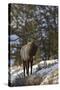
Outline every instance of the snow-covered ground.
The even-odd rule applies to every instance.
[[[42,62],[35,64],[37,65],[33,65],[33,74],[31,75],[30,74],[29,79],[30,77],[31,76],[32,79],[32,75],[34,77],[39,77],[37,76],[42,77],[42,82],[39,84],[49,84],[49,82],[51,83],[52,81],[51,79],[53,78],[53,82],[54,84],[59,82],[58,81],[57,78],[58,80],[57,72],[58,74],[58,59],[54,60],[48,60],[47,59],[46,64],[45,63],[44,61],[40,61]],[[11,83],[13,83],[16,78],[20,75],[21,78],[23,78],[23,71],[22,67],[18,67],[18,69],[16,66],[14,67],[9,68],[12,70],[10,70],[11,72],[10,71],[11,77]],[[42,68],[39,68],[40,65]],[[29,67],[29,71],[30,73],[30,69]],[[44,65],[46,65],[45,68]],[[49,65],[50,65],[50,66],[49,67]],[[54,75],[55,75],[55,76],[54,77]],[[50,81],[49,81],[49,80],[50,80]]]

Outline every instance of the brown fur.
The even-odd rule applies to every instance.
[[[21,58],[23,61],[23,65],[24,75],[25,77],[25,68],[27,72],[27,75],[29,75],[29,65],[30,63],[31,73],[32,75],[32,70],[33,60],[33,56],[35,56],[37,50],[37,46],[34,41],[30,42],[29,42],[21,48],[21,54],[20,52]]]

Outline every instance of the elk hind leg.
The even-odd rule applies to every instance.
[[[33,59],[31,61],[31,73],[32,75],[32,71]]]
[[[26,64],[27,68],[26,66],[27,74],[29,77],[29,62],[28,60]]]

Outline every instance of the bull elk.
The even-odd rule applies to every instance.
[[[25,77],[25,70],[28,72],[26,72],[29,77],[29,65],[30,63],[31,73],[32,75],[32,70],[33,60],[33,56],[35,56],[37,50],[37,46],[35,42],[36,41],[30,41],[32,42],[28,42],[26,45],[22,46],[20,53],[21,57],[22,62],[23,60],[23,65],[24,75]]]

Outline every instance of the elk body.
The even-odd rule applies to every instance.
[[[25,70],[28,72],[26,72],[28,76],[29,74],[29,64],[31,69],[31,73],[32,75],[32,70],[33,60],[33,56],[35,56],[37,50],[37,46],[33,40],[32,42],[28,42],[26,45],[22,46],[20,53],[22,61],[23,61],[23,65],[24,75],[25,77]]]

